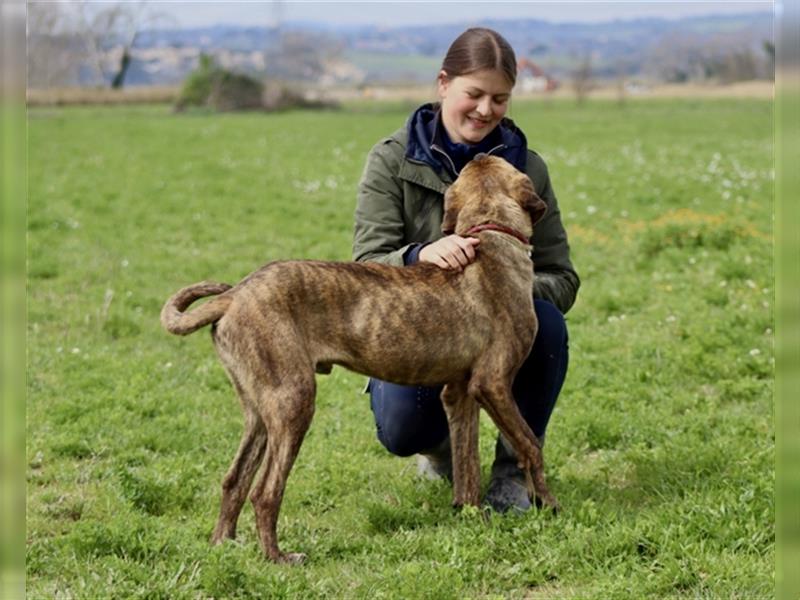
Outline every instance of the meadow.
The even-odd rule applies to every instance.
[[[392,457],[378,444],[362,377],[339,369],[318,378],[317,413],[287,486],[278,530],[284,549],[309,554],[303,567],[274,566],[261,558],[250,505],[243,510],[237,543],[208,546],[218,507],[221,481],[242,431],[240,409],[205,331],[182,339],[165,334],[157,321],[161,305],[177,288],[206,278],[234,283],[260,265],[279,258],[349,260],[356,186],[370,146],[403,124],[412,107],[401,103],[360,103],[335,111],[215,115],[202,112],[176,116],[165,106],[44,108],[29,111],[27,482],[27,587],[30,598],[613,598],[772,598],[774,583],[773,261],[773,106],[770,100],[676,99],[629,102],[515,102],[510,113],[548,163],[583,288],[568,318],[571,364],[549,431],[545,456],[551,488],[563,506],[563,512],[483,517],[476,510],[453,511],[449,485],[416,478],[414,460]],[[481,424],[482,483],[486,487],[496,431],[484,414]]]

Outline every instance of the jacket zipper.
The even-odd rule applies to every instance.
[[[507,148],[507,145],[503,144],[501,144],[487,151],[486,154],[489,155],[493,154],[494,152],[499,150],[503,150]]]
[[[454,163],[449,155],[440,147],[436,144],[432,144],[431,149],[436,151],[446,157],[454,173],[455,173],[457,177],[460,173],[455,167]],[[505,149],[508,146],[504,144],[500,144],[488,150],[485,154],[490,155],[496,151]]]
[[[440,153],[446,157],[451,167],[453,172],[458,176],[459,172],[455,167],[454,163],[447,153],[436,144],[432,144],[431,149],[436,151]]]

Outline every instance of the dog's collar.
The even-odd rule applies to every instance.
[[[464,235],[466,236],[488,230],[501,232],[512,236],[527,246],[530,246],[530,241],[524,234],[517,230],[503,225],[490,222],[476,225],[467,230]]]

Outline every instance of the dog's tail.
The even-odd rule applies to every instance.
[[[232,300],[231,295],[222,295],[207,302],[188,313],[183,313],[192,303],[201,298],[222,294],[231,289],[232,285],[207,281],[204,281],[181,289],[166,302],[161,311],[161,324],[168,332],[178,335],[187,335],[208,324],[218,321],[225,313]]]

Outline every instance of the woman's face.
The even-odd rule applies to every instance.
[[[475,144],[483,140],[499,123],[506,113],[513,86],[507,80],[501,71],[488,69],[461,76],[449,78],[444,70],[439,73],[438,90],[441,103],[442,117],[445,128],[451,140],[456,143]]]

